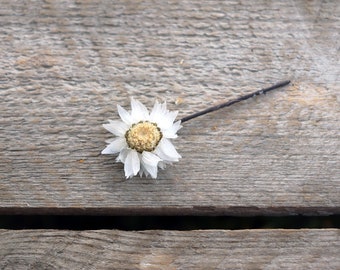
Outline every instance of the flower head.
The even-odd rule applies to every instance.
[[[177,132],[181,127],[181,121],[174,122],[178,112],[170,112],[166,107],[166,103],[161,104],[156,102],[151,112],[140,102],[132,98],[131,101],[131,111],[129,112],[120,106],[117,106],[119,115],[122,120],[109,120],[109,123],[102,126],[117,137],[109,141],[108,146],[102,152],[102,154],[113,154],[120,153],[115,161],[124,163],[124,168],[126,179],[139,174],[141,176],[144,174],[153,178],[157,178],[158,167],[164,169],[167,164],[171,164],[178,161],[181,157],[176,150],[170,140],[177,137]]]

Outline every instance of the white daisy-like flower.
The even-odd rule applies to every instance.
[[[119,154],[116,161],[124,163],[124,168],[126,179],[139,174],[142,178],[142,174],[149,175],[153,178],[157,178],[158,167],[164,169],[167,164],[171,164],[178,161],[181,157],[178,153],[170,140],[177,137],[177,132],[181,127],[181,121],[174,122],[178,112],[172,112],[166,109],[166,103],[161,104],[156,102],[151,112],[140,102],[132,98],[131,101],[131,111],[127,111],[119,105],[117,106],[119,115],[122,120],[109,120],[109,124],[103,124],[104,128],[116,136],[113,140],[106,141],[110,144],[102,151],[102,154]]]

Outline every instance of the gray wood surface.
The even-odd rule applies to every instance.
[[[224,214],[241,215],[264,214],[325,214],[340,213],[339,178],[340,173],[339,106],[339,1],[260,1],[253,3],[238,1],[122,1],[0,1],[0,213],[103,214],[200,214]],[[151,107],[156,99],[167,102],[170,109],[179,111],[179,118],[212,105],[270,85],[285,79],[291,79],[293,83],[288,87],[185,123],[175,144],[183,158],[179,163],[160,172],[157,180],[142,178],[124,179],[123,166],[114,162],[115,157],[99,155],[110,135],[101,125],[109,119],[117,118],[116,104],[128,107],[131,95]]]
[[[133,232],[104,230],[96,231],[49,231],[44,230],[12,231],[0,230],[0,268],[5,270],[10,269],[20,270],[25,269],[155,269],[339,269],[340,257],[339,230],[330,229],[326,230],[272,230],[218,231],[140,231]]]

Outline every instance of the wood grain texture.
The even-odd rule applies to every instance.
[[[12,231],[0,230],[0,268],[4,270],[13,269],[112,269],[339,269],[340,261],[339,255],[340,249],[339,230],[330,229],[326,230],[279,230],[211,231],[138,231],[134,232],[102,230],[98,231],[50,231],[42,230]]]
[[[238,1],[122,1],[1,1],[0,12],[0,213],[141,214],[183,215],[188,214],[223,214],[242,215],[265,214],[329,214],[340,213],[339,179],[340,172],[339,107],[339,6],[337,1],[259,1],[255,4]],[[114,163],[115,157],[98,155],[111,135],[101,127],[108,119],[117,119],[116,104],[128,106],[131,95],[151,107],[156,99],[167,102],[170,109],[179,111],[179,118],[212,105],[267,86],[285,79],[294,81],[291,86],[185,123],[175,144],[183,158],[179,163],[160,172],[158,180],[134,178],[125,182],[122,164]]]

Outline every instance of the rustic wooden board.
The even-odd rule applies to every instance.
[[[209,231],[140,231],[132,232],[111,230],[89,231],[75,231],[35,230],[13,231],[0,230],[0,269],[7,269],[147,269],[339,269],[340,262],[339,251],[340,253],[339,230],[329,229],[327,230],[273,230]]]
[[[122,1],[33,1],[25,4],[21,1],[1,1],[0,10],[0,152],[0,213],[137,214],[227,214],[240,215],[263,214],[331,214],[340,212],[339,179],[340,172],[339,107],[339,1],[299,1],[283,2],[259,1],[255,4],[238,1]],[[185,123],[175,144],[183,158],[180,162],[160,173],[157,180],[136,178],[125,181],[122,164],[114,164],[115,157],[98,155],[111,135],[101,127],[106,121],[117,117],[116,104],[127,106],[132,95],[151,107],[156,99],[167,102],[170,109],[179,111],[179,118],[212,105],[267,86],[284,79],[291,79],[294,83],[286,88]]]

